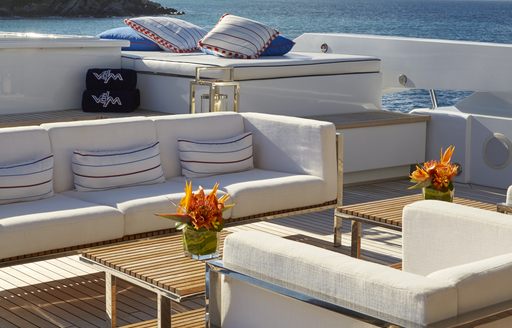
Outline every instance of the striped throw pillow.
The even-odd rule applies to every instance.
[[[209,52],[222,57],[250,59],[248,58],[258,58],[278,35],[278,31],[263,24],[249,19],[228,14],[224,14],[217,24],[204,38],[199,41],[199,46]]]
[[[183,175],[188,178],[202,177],[220,174],[249,170],[253,168],[253,156],[252,133],[249,132],[241,135],[222,140],[208,141],[201,141],[185,139],[178,139],[178,144],[179,156]]]
[[[154,144],[129,149],[102,151],[91,151],[77,150],[73,152],[72,165],[75,188],[79,191],[94,191],[138,185],[158,183],[164,182],[165,180],[161,164],[159,142],[152,143]]]
[[[137,18],[125,19],[124,22],[142,36],[158,44],[164,50],[177,53],[185,53],[199,51],[198,42],[207,32],[200,27],[188,22],[176,18],[162,17],[139,17]]]
[[[0,165],[0,204],[4,204],[17,202],[28,201],[45,198],[53,196],[53,166],[54,160],[53,155],[48,155],[40,158],[17,163],[3,164]]]

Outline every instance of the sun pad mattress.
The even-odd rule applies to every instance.
[[[294,77],[330,75],[376,73],[380,72],[380,59],[368,56],[318,53],[289,53],[285,56],[275,57],[266,57],[255,59],[235,59],[221,58],[200,53],[188,54],[173,54],[166,52],[130,52],[124,51],[122,57],[122,67],[133,69],[141,73],[176,76],[193,78],[197,67],[234,67],[234,80],[240,81]],[[208,78],[221,78],[223,73],[219,71],[212,71],[201,75]]]

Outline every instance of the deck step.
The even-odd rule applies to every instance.
[[[177,314],[171,316],[171,323],[173,328],[205,328],[205,309],[204,308]],[[152,319],[154,320],[150,320],[132,324],[123,326],[123,328],[157,328],[157,319]]]

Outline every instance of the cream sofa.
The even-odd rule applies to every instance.
[[[223,262],[209,263],[210,318],[213,327],[366,327],[391,324],[407,327],[449,327],[457,321],[473,320],[491,307],[495,310],[512,302],[512,220],[508,215],[435,201],[421,201],[406,207],[404,211],[403,250],[403,271],[353,258],[337,253],[259,232],[238,232],[228,236],[224,245]],[[512,319],[506,318],[495,322],[490,327],[512,327]]]
[[[244,113],[217,113],[207,114],[163,116],[150,118],[138,117],[131,118],[44,124],[39,127],[8,128],[0,130],[0,150],[2,154],[1,162],[14,162],[51,152],[54,156],[53,179],[54,196],[38,200],[0,205],[0,259],[10,259],[14,257],[105,241],[157,230],[172,228],[174,222],[154,216],[158,212],[171,212],[175,210],[174,206],[183,195],[185,179],[182,175],[177,148],[177,139],[214,140],[235,136],[248,131],[253,132],[254,169],[204,178],[192,179],[195,188],[201,185],[210,189],[218,180],[223,192],[228,192],[236,205],[227,215],[227,220],[232,220],[313,206],[333,206],[337,196],[336,183],[337,179],[335,139],[335,129],[332,124],[317,121],[264,114]],[[79,192],[74,189],[71,159],[73,151],[79,149],[93,149],[112,150],[153,143],[159,141],[162,167],[166,180],[162,183],[98,191]]]

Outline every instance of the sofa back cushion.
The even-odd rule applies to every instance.
[[[155,121],[158,138],[161,148],[162,167],[166,178],[181,176],[182,170],[179,157],[178,144],[178,139],[205,140],[214,140],[226,138],[242,134],[244,130],[243,120],[240,114],[227,112],[220,112],[218,113],[192,114],[180,115],[168,115],[150,118]]]
[[[425,325],[456,316],[457,304],[457,296],[455,288],[447,282],[404,272],[385,266],[352,258],[348,256],[309,245],[292,241],[265,233],[253,231],[231,233],[225,240],[223,258],[225,266],[236,271],[342,306],[408,327],[419,325]],[[231,300],[226,303],[240,302],[244,300]]]
[[[512,300],[512,253],[508,253],[486,259],[452,267],[434,272],[427,276],[431,278],[450,282],[457,288],[458,298],[458,315],[503,302]]]
[[[161,167],[159,143],[155,142],[151,144],[132,148],[125,148],[117,150],[100,151],[96,150],[76,150],[73,154],[72,164],[75,189],[79,191],[95,191],[123,187],[146,184],[160,183],[165,181]]]
[[[47,130],[50,138],[55,159],[54,172],[54,188],[55,192],[59,192],[74,189],[72,166],[72,158],[74,150],[85,149],[116,150],[129,148],[137,146],[153,144],[157,141],[156,134],[153,121],[146,118],[138,117],[127,118],[107,119],[89,121],[71,122],[43,124],[42,127]]]
[[[40,127],[30,126],[26,127],[4,128],[0,129],[0,165],[5,166],[11,166],[14,164],[21,164],[42,159],[52,154],[49,137],[47,131]],[[46,160],[44,164],[48,164],[49,160]]]
[[[183,138],[178,139],[178,145],[180,162],[182,167],[182,175],[188,178],[195,178],[249,170],[253,168],[253,156],[252,133],[248,132],[225,139],[210,140],[195,140]]]
[[[28,161],[0,163],[0,204],[28,201],[45,198],[53,196],[53,156],[52,154],[37,158],[33,158]]]

